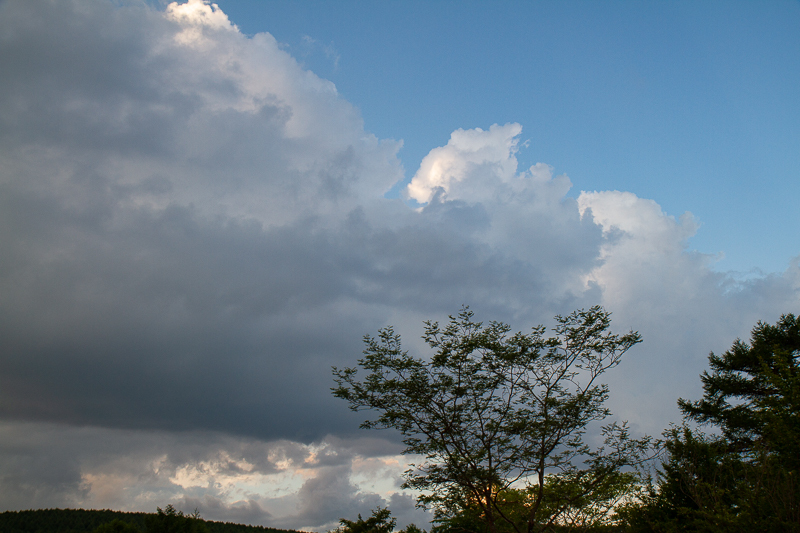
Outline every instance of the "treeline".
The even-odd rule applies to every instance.
[[[5,533],[231,533],[297,533],[296,531],[205,520],[196,515],[185,515],[168,504],[164,510],[158,508],[156,513],[126,512],[107,510],[60,509],[12,511],[0,512],[0,532]]]

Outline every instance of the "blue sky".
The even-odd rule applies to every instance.
[[[331,395],[331,367],[353,366],[362,353],[364,336],[392,324],[412,354],[427,356],[420,337],[425,319],[444,321],[466,303],[482,321],[505,321],[517,332],[597,304],[611,311],[614,332],[637,330],[644,338],[607,377],[614,420],[628,420],[633,436],[656,435],[680,419],[676,399],[698,399],[709,352],[723,352],[761,320],[772,324],[784,313],[800,313],[800,98],[800,5],[796,2],[223,2],[142,0],[0,0],[0,415],[0,509],[84,507],[151,512],[168,504],[213,519],[311,531],[329,531],[342,519],[389,505],[401,526],[430,520],[400,483],[407,460],[395,435],[361,431],[362,419]]]
[[[625,190],[656,201],[673,217],[690,210],[703,226],[688,244],[704,253],[725,255],[715,266],[719,270],[783,272],[800,242],[800,122],[800,2],[306,2],[226,0],[217,3],[246,34],[269,31],[306,67],[335,83],[341,95],[360,109],[367,130],[382,138],[402,139],[405,145],[399,155],[409,180],[428,151],[445,143],[453,130],[519,122],[530,145],[518,153],[521,168],[543,161],[571,178],[574,196],[582,190]]]

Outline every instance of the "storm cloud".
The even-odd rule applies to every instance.
[[[150,510],[171,498],[212,518],[288,527],[318,528],[387,503],[406,521],[422,517],[399,487],[398,448],[392,434],[376,440],[358,433],[359,418],[331,396],[331,366],[352,366],[361,352],[361,337],[393,323],[416,350],[423,319],[442,319],[466,303],[483,319],[508,320],[516,330],[547,322],[553,315],[600,303],[613,312],[617,330],[638,329],[645,337],[613,379],[612,409],[640,431],[659,432],[675,415],[676,397],[696,395],[707,352],[723,350],[761,319],[769,321],[800,308],[800,269],[796,260],[785,272],[742,281],[712,271],[713,258],[687,250],[686,243],[698,228],[690,213],[674,219],[654,202],[619,190],[570,194],[570,179],[542,163],[520,170],[516,157],[522,126],[510,123],[454,132],[447,146],[433,148],[399,199],[385,194],[404,179],[399,141],[378,139],[366,130],[357,109],[338,95],[334,85],[304,69],[268,33],[244,36],[218,8],[196,1],[158,11],[138,2],[9,0],[0,4],[0,413],[5,444],[0,449],[2,502],[9,509],[71,505]],[[390,487],[367,489],[369,476],[385,478],[392,468]],[[287,482],[287,493],[264,494],[267,486]]]

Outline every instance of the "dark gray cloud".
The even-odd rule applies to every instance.
[[[601,241],[600,228],[580,218],[575,206],[554,204],[534,213],[527,223],[539,227],[523,245],[538,250],[533,259],[482,236],[498,221],[483,205],[460,201],[434,202],[418,214],[398,201],[364,194],[389,187],[400,176],[393,150],[369,139],[349,105],[329,95],[331,88],[302,70],[274,43],[246,39],[232,29],[204,29],[198,42],[187,46],[180,38],[187,26],[136,4],[121,9],[105,2],[7,3],[2,7],[4,79],[0,84],[0,129],[4,136],[0,177],[0,243],[6,252],[0,265],[3,365],[0,417],[145,429],[208,429],[262,437],[310,440],[356,427],[352,416],[329,398],[330,366],[351,364],[360,351],[362,334],[374,332],[398,309],[439,315],[479,301],[486,311],[521,310],[528,315],[583,298],[552,287],[556,278],[594,265]],[[216,63],[236,51],[242,64],[226,72]],[[272,70],[249,58],[256,53],[276,64]],[[564,222],[549,219],[553,212],[568,212]],[[247,76],[261,82],[254,89]]]
[[[176,508],[188,513],[203,509],[202,518],[210,521],[212,516],[214,521],[242,524],[273,524],[273,516],[261,506],[256,500],[251,500],[229,504],[220,498],[207,494],[201,497],[184,496],[173,504]]]
[[[8,3],[2,5],[4,80],[0,85],[0,130],[5,137],[0,199],[3,303],[3,417],[144,428],[212,428],[271,437],[320,438],[343,418],[319,400],[329,393],[318,362],[358,350],[360,334],[348,335],[362,318],[323,311],[354,291],[347,250],[337,243],[340,231],[315,218],[314,207],[278,216],[297,220],[269,228],[273,212],[258,220],[221,204],[219,190],[252,192],[254,179],[269,192],[257,201],[286,204],[342,194],[349,174],[360,174],[352,145],[300,162],[311,166],[304,174],[283,159],[298,143],[281,130],[289,113],[265,103],[253,112],[202,107],[202,91],[241,93],[235,82],[206,71],[197,90],[181,86],[197,81],[179,76],[186,52],[170,41],[178,27],[138,4],[124,9],[102,2]],[[303,198],[304,179],[310,176],[320,187]],[[183,177],[171,174],[172,167],[183,165]],[[196,190],[207,204],[194,204]],[[208,142],[196,151],[191,146],[199,140]]]
[[[618,329],[640,329],[645,339],[611,378],[613,410],[645,432],[658,433],[675,415],[675,398],[696,395],[707,352],[723,350],[757,322],[800,309],[800,271],[796,262],[784,272],[740,282],[709,269],[709,258],[686,251],[686,241],[697,228],[689,214],[677,221],[654,202],[616,191],[567,196],[571,183],[542,164],[521,171],[514,156],[520,125],[455,132],[447,146],[431,151],[406,194],[429,202],[419,209],[382,195],[403,177],[395,141],[380,141],[366,131],[356,109],[338,96],[333,85],[304,70],[267,34],[245,37],[220,12],[201,2],[159,13],[143,4],[86,0],[29,2],[8,0],[0,4],[0,384],[0,417],[5,438],[0,446],[0,500],[8,508],[84,505],[150,510],[169,501],[204,511],[204,516],[287,527],[321,528],[388,502],[402,521],[421,521],[395,483],[402,466],[384,458],[400,453],[394,434],[366,438],[356,430],[361,419],[332,397],[330,367],[353,365],[361,353],[361,337],[393,323],[413,350],[419,350],[422,319],[443,319],[468,303],[482,320],[504,320],[521,330],[577,308],[602,303],[612,310]],[[359,476],[390,483],[380,489],[363,489]],[[393,466],[359,466],[367,458]]]

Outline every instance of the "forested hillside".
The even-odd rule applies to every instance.
[[[139,531],[143,533],[149,533],[152,528],[148,528],[148,521],[152,524],[154,519],[165,515],[157,513],[125,512],[106,510],[61,509],[10,511],[0,513],[0,532],[5,533],[93,533],[102,526],[113,523],[117,528],[102,528],[101,531]],[[292,530],[284,530],[238,524],[192,519],[210,533],[296,533]],[[119,521],[129,526],[125,530]]]

